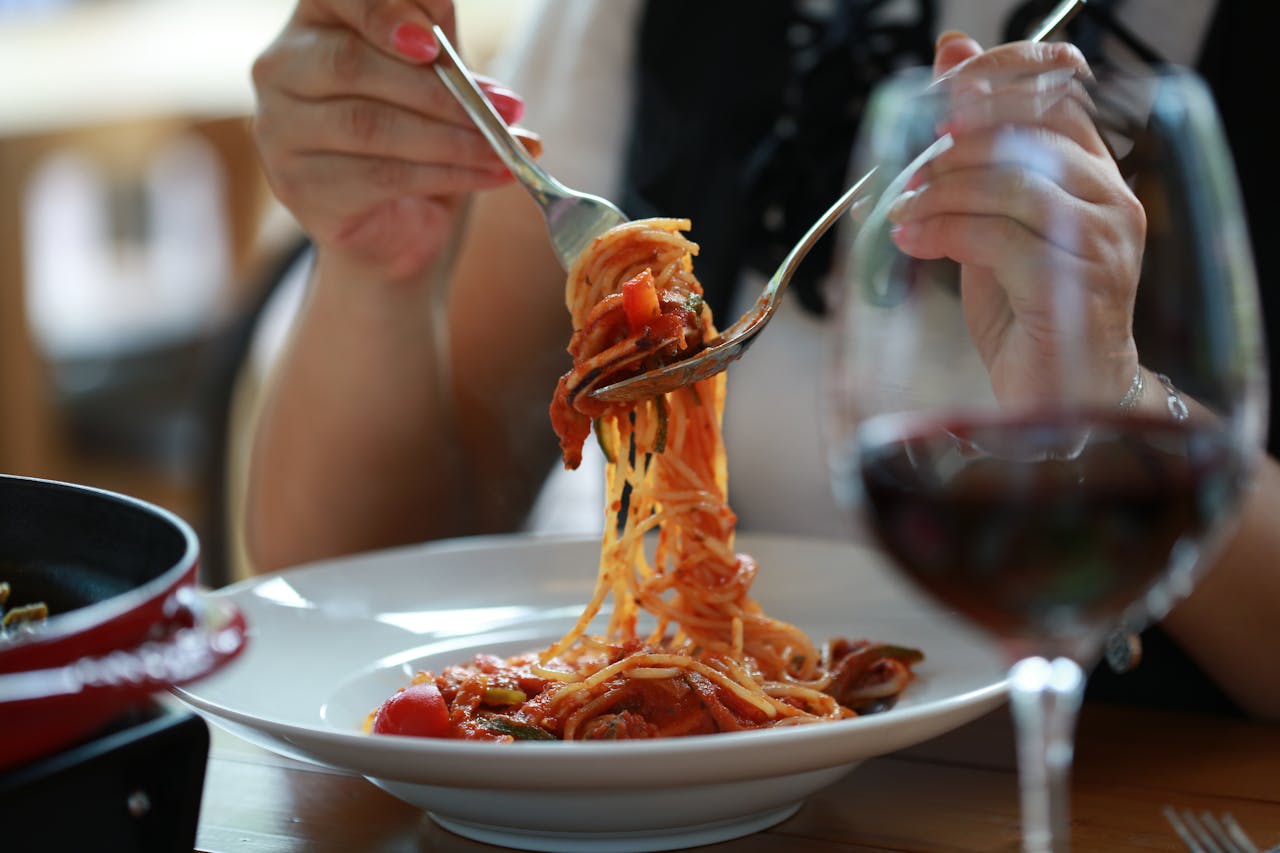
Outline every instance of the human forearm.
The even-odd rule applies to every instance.
[[[255,438],[247,504],[246,535],[254,568],[265,571],[309,559],[458,532],[457,503],[449,499],[458,479],[458,455],[438,450],[451,447],[451,417],[432,323],[433,297],[425,281],[372,281],[367,271],[350,269],[321,253],[294,334],[273,376]]]
[[[513,187],[476,197],[467,233],[447,271],[448,280],[389,280],[321,251],[296,331],[268,389],[251,462],[246,533],[255,569],[264,570],[305,560],[431,538],[508,530],[519,525],[555,458],[556,443],[546,410],[556,378],[566,367],[567,316],[563,304],[563,274],[549,248],[545,224],[523,190]]]
[[[444,316],[432,278],[448,267],[449,254],[463,231],[463,214],[478,192],[512,183],[511,175],[429,66],[439,49],[430,30],[434,23],[453,35],[451,0],[371,4],[358,0],[300,0],[278,38],[254,61],[253,76],[258,105],[253,129],[267,182],[317,246],[317,266],[295,335],[268,391],[249,473],[246,536],[254,568],[269,569],[309,559],[432,537],[470,532],[476,520],[460,490],[470,487],[454,437],[454,379],[444,375],[446,342],[437,339],[432,321]],[[524,108],[518,95],[488,80],[480,85],[504,119],[515,122]]]
[[[1280,647],[1280,571],[1275,560],[1280,548],[1280,466],[1270,457],[1264,463],[1251,493],[1243,506],[1239,525],[1212,567],[1197,586],[1192,596],[1173,610],[1164,623],[1174,637],[1246,712],[1263,719],[1280,720],[1280,656],[1275,653]]]

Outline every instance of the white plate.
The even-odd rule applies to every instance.
[[[599,550],[596,540],[510,536],[456,540],[329,561],[237,584],[212,594],[240,605],[252,632],[246,650],[221,672],[175,693],[222,727],[281,754],[361,773],[375,784],[428,811],[440,825],[472,839],[523,849],[598,853],[671,849],[727,839],[768,827],[792,814],[808,795],[844,775],[861,760],[918,743],[976,718],[1005,700],[1005,678],[994,644],[910,590],[873,551],[849,544],[743,535],[737,549],[753,554],[762,568],[752,593],[772,616],[796,623],[818,641],[835,636],[862,637],[921,648],[927,657],[898,705],[887,712],[839,722],[765,731],[626,742],[500,744],[365,735],[358,729],[365,716],[419,669],[464,661],[480,650],[504,654],[545,648],[570,628],[592,589]]]

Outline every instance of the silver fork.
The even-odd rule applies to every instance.
[[[1167,804],[1163,809],[1164,816],[1191,853],[1259,853],[1259,849],[1230,813],[1225,813],[1218,817],[1207,811],[1202,812],[1198,815],[1190,810],[1179,811]],[[1261,853],[1275,853],[1280,847],[1274,847]]]
[[[569,188],[545,171],[530,155],[516,138],[482,92],[455,49],[439,26],[434,26],[433,31],[441,49],[434,66],[438,75],[477,126],[496,153],[542,209],[547,222],[554,251],[566,271],[596,237],[613,227],[629,220],[613,203],[605,199]]]

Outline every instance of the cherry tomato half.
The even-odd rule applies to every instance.
[[[622,284],[623,306],[627,318],[629,330],[632,334],[637,334],[661,315],[661,308],[651,271],[646,268],[634,277]]]
[[[389,697],[377,711],[372,726],[374,734],[386,734],[431,737],[449,737],[451,730],[449,710],[439,690],[434,684],[425,683],[411,685]]]

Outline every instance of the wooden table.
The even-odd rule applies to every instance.
[[[1102,705],[1086,705],[1079,725],[1073,793],[1073,849],[1077,851],[1184,850],[1160,812],[1163,805],[1232,813],[1261,846],[1280,845],[1280,726],[1213,717]],[[913,748],[866,762],[809,801],[794,817],[762,833],[700,849],[737,853],[829,853],[859,851],[1018,851],[1018,807],[1010,719],[1003,708],[955,731]],[[214,732],[196,848],[207,853],[286,851],[444,851],[466,853],[499,849],[457,837],[361,778],[302,764],[264,752],[220,731]]]

